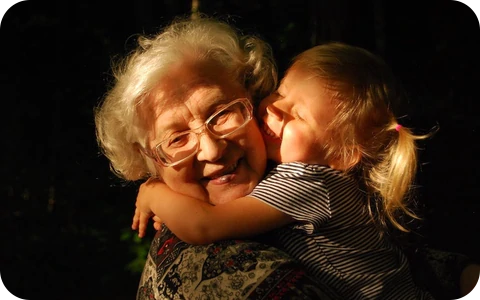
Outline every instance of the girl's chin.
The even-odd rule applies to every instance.
[[[278,137],[273,137],[269,135],[265,134],[266,133],[262,131],[262,136],[264,141],[268,148],[269,145],[274,145],[278,147],[278,145],[280,145],[282,141],[282,139]]]
[[[267,156],[268,160],[270,160],[277,163],[281,163],[281,156],[279,152],[280,151],[270,150],[271,149],[267,150]]]

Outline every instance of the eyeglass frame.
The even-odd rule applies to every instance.
[[[171,137],[163,140],[155,145],[153,149],[147,150],[142,147],[141,149],[144,154],[148,157],[152,159],[157,163],[164,167],[172,167],[177,165],[183,162],[197,154],[199,150],[200,146],[200,141],[199,136],[205,132],[207,132],[216,139],[223,139],[236,132],[244,127],[252,120],[254,115],[253,111],[253,107],[251,101],[247,98],[238,98],[228,103],[226,106],[225,106],[208,117],[204,123],[198,127],[193,129],[183,131],[174,135],[179,135],[189,133],[194,133],[197,141],[196,149],[192,153],[185,157],[179,160],[172,163],[167,163],[163,161],[160,157],[159,153],[159,149],[161,145],[171,139]],[[210,130],[207,125],[211,120],[230,107],[238,103],[243,104],[247,110],[248,114],[247,119],[242,125],[236,128],[232,131],[222,135],[218,135]],[[197,131],[203,127],[203,128],[199,133]]]

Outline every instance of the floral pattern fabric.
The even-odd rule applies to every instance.
[[[259,242],[239,240],[229,240],[201,246],[189,245],[180,240],[164,226],[157,233],[152,243],[140,282],[136,300],[151,299],[307,299],[339,299],[333,290],[316,282],[314,278],[307,274],[299,264],[282,251],[278,249]]]

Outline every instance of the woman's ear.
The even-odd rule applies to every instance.
[[[139,143],[135,142],[133,146],[138,153],[143,156],[143,160],[148,170],[149,177],[152,177],[158,179],[160,178],[160,168],[156,162],[155,164],[155,157],[152,152],[144,147]]]
[[[143,150],[143,147],[137,142],[135,142],[133,146],[136,151],[142,154],[145,154]]]
[[[148,149],[147,149],[140,145],[140,143],[136,142],[135,142],[133,146],[137,152],[148,157],[153,158],[153,156]]]

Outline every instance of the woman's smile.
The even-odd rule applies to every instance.
[[[261,131],[265,141],[274,142],[280,143],[282,139],[281,136],[279,136],[270,129],[266,123],[263,123],[263,125]]]
[[[235,177],[239,164],[240,161],[234,161],[236,162],[228,166],[224,166],[220,168],[216,171],[210,172],[210,174],[206,176],[204,176],[201,180],[207,184],[210,183],[218,185],[225,184],[229,183],[230,182],[235,179]]]

